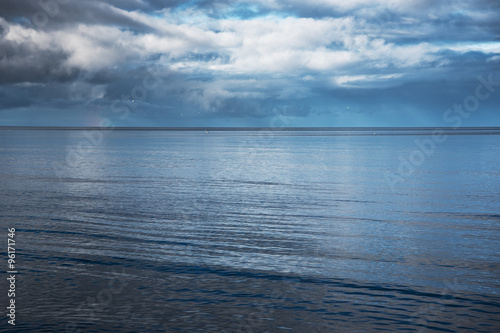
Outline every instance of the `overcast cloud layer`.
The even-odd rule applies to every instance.
[[[500,81],[500,2],[496,0],[447,1],[415,0],[310,0],[186,1],[134,0],[88,1],[66,0],[3,0],[0,4],[0,125],[98,126],[101,119],[108,118],[118,126],[453,126],[442,119],[446,110],[474,95],[481,75],[485,80]],[[476,111],[463,118],[462,126],[500,126],[500,86],[493,85],[487,98],[482,98]]]

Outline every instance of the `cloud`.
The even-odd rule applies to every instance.
[[[31,29],[24,29],[17,25],[9,26],[5,21],[0,18],[0,27],[3,36],[0,42],[0,74],[0,84],[13,83],[37,83],[53,81],[70,81],[75,79],[78,75],[78,68],[68,66],[67,61],[70,55],[61,48],[52,48],[50,43],[46,43],[48,37]]]
[[[446,98],[459,98],[478,75],[497,69],[500,50],[499,2],[486,0],[470,1],[384,0],[314,0],[306,2],[296,0],[192,1],[115,0],[111,1],[22,1],[5,0],[0,6],[0,106],[6,111],[43,105],[44,110],[66,108],[77,110],[88,108],[104,109],[139,85],[152,67],[163,79],[161,85],[148,93],[148,99],[139,103],[134,118],[175,119],[182,113],[184,119],[197,115],[222,119],[249,117],[263,119],[279,113],[288,117],[303,118],[331,114],[331,105],[352,106],[353,112],[368,113],[368,105],[373,105],[380,110],[409,101],[414,109],[427,104],[404,93],[410,86],[432,96],[432,89],[447,89]],[[47,18],[45,24],[37,24],[36,13]],[[434,105],[446,104],[433,96]],[[391,95],[394,89],[400,89],[398,96]],[[448,82],[445,88],[440,80]]]

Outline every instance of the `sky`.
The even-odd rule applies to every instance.
[[[271,127],[322,126],[432,126],[441,127],[500,126],[500,0],[308,0],[214,0],[108,0],[1,0],[0,5],[0,126],[246,126]]]

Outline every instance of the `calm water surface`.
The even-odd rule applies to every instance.
[[[17,332],[348,332],[385,331],[499,332],[500,326],[500,135],[450,135],[427,155],[418,155],[415,140],[429,140],[429,133],[405,133],[410,135],[369,135],[357,133],[216,132],[60,131],[0,131],[0,222],[6,243],[7,227],[16,227],[17,265]],[[423,158],[408,171],[405,161],[412,155]],[[5,315],[0,330],[9,329]],[[8,290],[4,277],[0,288]]]

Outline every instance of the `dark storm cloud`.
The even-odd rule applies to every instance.
[[[13,43],[4,40],[0,40],[0,74],[0,84],[21,83],[25,82],[36,83],[40,83],[53,81],[68,82],[75,80],[80,72],[78,68],[71,68],[64,65],[68,55],[61,50],[42,50],[31,44],[25,43]]]
[[[122,9],[127,10],[134,1],[96,1],[92,0],[82,1],[63,1],[60,3],[55,0],[47,0],[43,1],[35,0],[26,0],[22,1],[10,0],[3,0],[0,5],[0,12],[6,20],[15,22],[18,21],[38,29],[63,29],[67,26],[72,26],[79,23],[86,24],[96,24],[115,25],[132,30],[142,31],[151,29],[149,27],[125,16],[125,15],[116,9]]]
[[[30,42],[20,42],[7,40],[4,38],[10,29],[6,22],[0,22],[0,61],[0,84],[6,84],[28,82],[36,83],[56,80],[65,82],[74,80],[78,75],[78,69],[66,67],[64,64],[69,55],[60,49],[42,49],[35,44]]]

